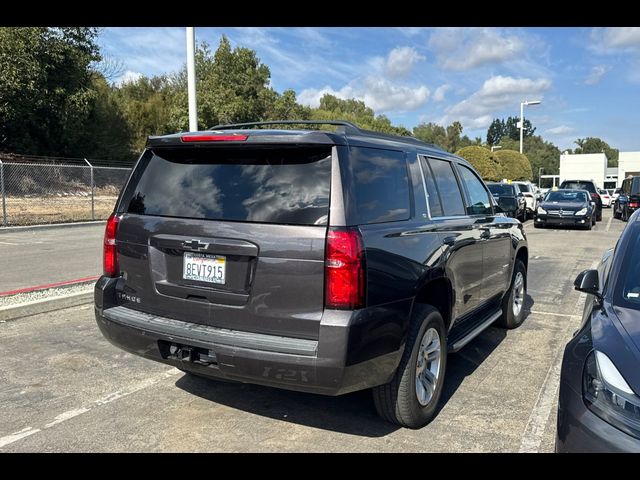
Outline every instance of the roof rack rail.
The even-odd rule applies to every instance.
[[[317,120],[282,120],[278,121],[266,121],[242,123],[226,124],[216,125],[209,130],[220,130],[270,125],[333,125],[343,127],[343,134],[358,135],[389,139],[409,142],[433,148],[444,151],[442,148],[434,144],[425,142],[412,136],[408,136],[389,134],[370,130],[362,129],[350,122],[341,120],[329,120],[325,121]]]
[[[217,125],[211,128],[211,130],[217,130],[232,129],[242,127],[249,127],[269,125],[332,125],[344,127],[344,132],[348,134],[363,134],[362,130],[352,123],[345,121],[337,121],[331,120],[327,121],[305,120],[283,120],[279,121],[266,121],[242,123],[228,124]]]

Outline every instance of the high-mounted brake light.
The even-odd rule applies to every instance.
[[[329,229],[327,237],[325,260],[325,304],[326,308],[345,309],[361,308],[364,304],[365,283],[364,272],[364,254],[360,234],[356,228]]]
[[[202,142],[225,141],[245,141],[248,137],[248,135],[233,134],[229,135],[211,134],[186,134],[181,136],[181,142]]]
[[[103,252],[103,274],[108,277],[114,277],[120,275],[117,257],[116,244],[116,235],[119,221],[119,217],[113,214],[108,218],[105,230]]]

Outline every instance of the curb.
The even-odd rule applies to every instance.
[[[48,224],[40,225],[12,226],[0,226],[0,234],[4,233],[37,230],[42,230],[60,228],[70,228],[86,226],[105,224],[107,220],[98,220],[94,221],[84,221],[69,223]]]
[[[41,299],[16,305],[0,307],[0,320],[2,322],[62,309],[89,303],[93,302],[94,294],[93,285],[86,291],[50,298]]]

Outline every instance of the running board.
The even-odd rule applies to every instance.
[[[458,351],[473,339],[481,333],[494,322],[502,315],[502,311],[498,310],[475,328],[464,337],[458,340],[448,348],[448,353],[453,353]]]

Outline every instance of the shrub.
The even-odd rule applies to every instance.
[[[495,159],[495,153],[485,148],[478,146],[469,146],[461,149],[456,152],[457,155],[469,161],[478,172],[483,179],[487,181],[497,181],[503,178],[501,171],[500,164]]]
[[[514,150],[500,150],[493,152],[494,156],[500,167],[501,177],[510,180],[532,180],[532,171],[530,163],[526,156]]]

